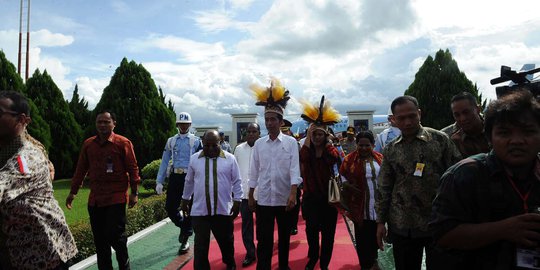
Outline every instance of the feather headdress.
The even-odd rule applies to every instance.
[[[300,116],[306,121],[321,126],[332,125],[340,121],[341,115],[333,108],[331,106],[329,102],[325,102],[324,94],[321,99],[320,103],[318,107],[315,105],[306,101],[300,101],[304,107],[303,114]]]
[[[265,112],[274,112],[283,115],[283,111],[285,108],[289,99],[289,92],[286,88],[281,85],[280,81],[275,78],[272,78],[270,87],[265,87],[255,84],[250,85],[250,88],[253,92],[255,96],[256,100],[256,105],[261,106],[265,106]]]

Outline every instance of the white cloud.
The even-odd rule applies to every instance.
[[[79,77],[75,79],[75,83],[78,85],[79,95],[85,98],[88,102],[90,110],[96,106],[100,99],[104,88],[108,85],[110,81],[110,77],[104,78],[94,79],[87,77]],[[69,94],[69,100],[73,96],[71,91]],[[73,91],[73,89],[70,90]]]
[[[225,49],[222,42],[210,43],[199,42],[181,37],[170,36],[150,35],[150,36],[142,40],[129,39],[124,42],[126,48],[134,52],[138,52],[156,49],[177,53],[179,54],[179,61],[197,62],[214,59],[225,54]]]
[[[58,47],[71,45],[74,41],[74,38],[71,36],[65,35],[58,33],[53,33],[46,29],[42,29],[31,33],[31,47]]]
[[[247,9],[252,5],[253,1],[254,0],[230,0],[231,7],[234,9],[239,9],[243,10]]]
[[[220,10],[214,10],[212,11],[200,11],[196,12],[193,18],[197,26],[201,29],[206,32],[215,33],[229,29],[234,29],[244,31],[248,30],[253,24],[249,22],[243,22],[234,20],[234,14],[232,11]]]

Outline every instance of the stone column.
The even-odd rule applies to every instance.
[[[357,132],[367,129],[373,131],[373,115],[375,111],[373,110],[357,110],[353,111],[347,111],[348,121],[348,126],[354,126],[356,131]]]
[[[229,142],[233,150],[235,149],[236,145],[240,143],[244,134],[248,124],[253,122],[257,124],[257,119],[258,113],[247,113],[243,114],[231,114],[232,118],[232,124],[231,128],[232,128],[231,134]]]

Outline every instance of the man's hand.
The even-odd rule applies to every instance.
[[[230,214],[233,220],[239,215],[240,207],[240,201],[234,201],[231,210]]]
[[[163,185],[161,183],[157,183],[156,186],[156,188],[155,189],[157,194],[160,195],[163,193]]]
[[[537,247],[540,240],[540,215],[533,213],[529,213],[511,217],[501,221],[501,230],[503,239],[510,241],[519,245],[530,247]]]
[[[190,204],[189,200],[186,200],[182,199],[181,202],[180,206],[180,210],[184,213],[184,216],[187,216],[189,213],[189,204]]]
[[[70,193],[66,199],[66,205],[67,209],[71,210],[72,208],[72,203],[76,195],[71,193]]]
[[[379,247],[380,250],[384,251],[384,247],[383,240],[387,235],[387,231],[384,223],[377,223],[377,231],[376,235],[377,239],[377,243]]]
[[[254,212],[256,211],[256,200],[254,198],[254,189],[252,188],[251,187],[248,196],[248,206],[251,211]]]
[[[285,210],[288,211],[292,210],[296,205],[297,201],[296,200],[296,190],[293,191],[292,190],[289,196]]]
[[[135,193],[133,193],[129,195],[129,200],[128,207],[131,208],[132,208],[137,204],[138,200],[138,195]]]

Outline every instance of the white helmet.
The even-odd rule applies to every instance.
[[[192,120],[190,114],[186,112],[180,112],[178,115],[177,121],[176,122],[177,124],[182,123],[192,123]]]

